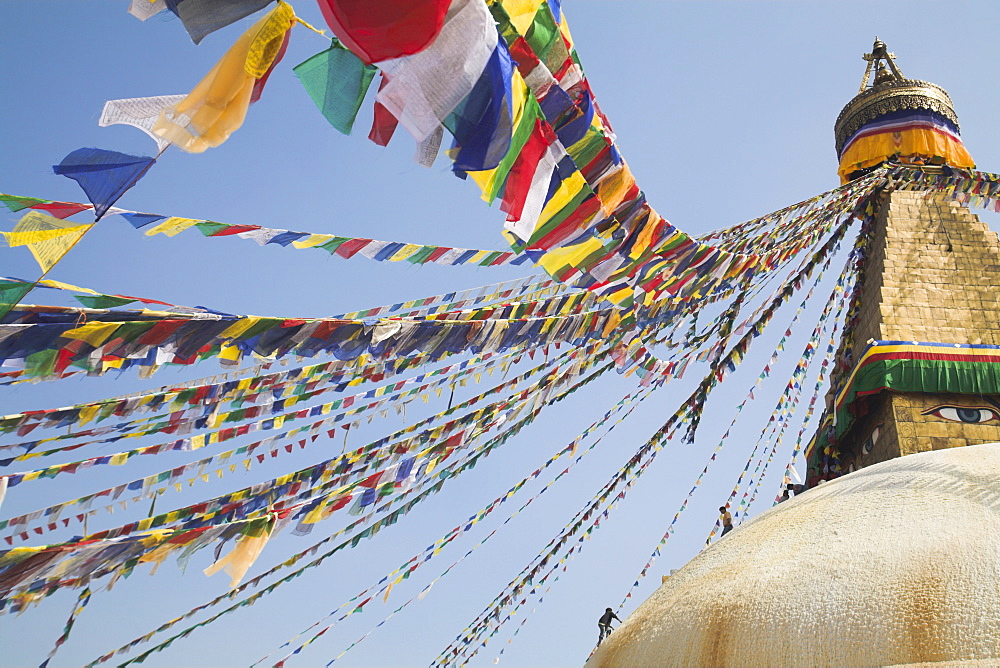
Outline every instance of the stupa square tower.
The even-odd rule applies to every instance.
[[[957,377],[966,363],[970,373],[987,371],[987,365],[1000,360],[1000,278],[1000,242],[996,233],[967,209],[938,195],[915,191],[896,191],[885,195],[873,232],[853,326],[853,341],[841,354],[841,363],[828,404],[853,397],[848,411],[854,423],[836,439],[841,473],[904,455],[945,448],[1000,441],[1000,398],[991,393],[968,393],[970,380]],[[889,378],[870,377],[865,368],[881,363],[878,371]],[[980,381],[976,390],[997,391]],[[915,358],[910,365],[899,362],[902,357]],[[868,364],[856,366],[868,352]]]

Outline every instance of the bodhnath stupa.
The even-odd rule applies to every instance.
[[[940,664],[993,665],[1000,663],[1000,486],[1000,325],[1000,245],[996,234],[965,208],[939,193],[894,188],[891,181],[880,195],[878,214],[868,236],[864,265],[831,382],[825,416],[807,451],[807,491],[744,523],[675,573],[600,646],[587,664],[593,666],[755,666]],[[935,84],[905,78],[883,42],[875,40],[859,94],[840,113],[835,128],[840,178],[845,183],[889,162],[932,175],[975,166],[959,137],[958,121],[948,94]]]

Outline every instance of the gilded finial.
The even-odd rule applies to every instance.
[[[866,70],[859,89],[859,95],[868,87],[873,68],[877,68],[875,79],[871,84],[875,86],[895,80],[901,81],[905,78],[895,62],[895,54],[888,51],[886,45],[876,36],[871,53],[866,53],[862,57],[867,63]]]

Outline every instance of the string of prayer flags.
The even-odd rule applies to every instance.
[[[769,451],[773,457],[774,450],[779,447],[783,439],[784,432],[798,404],[801,393],[801,384],[807,374],[816,350],[815,342],[825,329],[832,307],[838,300],[839,294],[835,285],[826,303],[823,311],[804,350],[791,375],[791,379],[785,386],[768,420],[757,439],[744,468],[740,473],[726,504],[727,509],[735,505],[733,518],[738,519],[741,513],[745,513],[750,484],[760,472],[764,455]],[[777,360],[777,353],[784,350],[784,344],[791,335],[792,329],[797,323],[830,261],[831,257],[819,272],[812,286],[800,304],[779,342],[768,366]],[[751,473],[747,491],[737,506],[735,500],[744,478],[748,474],[755,455],[763,442],[764,448],[756,470]],[[852,270],[855,264],[855,259],[852,255],[848,260],[841,275]],[[706,541],[707,546],[718,531],[720,521],[717,520]]]
[[[88,664],[88,668],[108,660],[150,640],[154,636],[201,611],[233,597],[251,586],[257,587],[265,578],[282,569],[294,565],[306,556],[313,554],[322,546],[368,522],[378,512],[384,512],[408,495],[420,490],[416,497],[382,518],[354,537],[346,539],[316,558],[260,591],[207,619],[184,630],[128,662],[141,662],[151,654],[170,646],[173,641],[188,636],[192,631],[244,606],[252,605],[258,600],[276,590],[279,586],[295,579],[305,571],[320,565],[329,557],[346,548],[356,546],[361,539],[375,535],[379,528],[394,524],[425,498],[441,490],[445,481],[475,466],[480,459],[486,456],[532,421],[541,409],[541,405],[537,403],[531,413],[508,427],[507,431],[492,438],[479,450],[453,465],[445,467],[436,479],[429,476],[423,477],[423,483],[412,486],[397,497],[392,497],[375,511],[370,511],[368,515],[327,537],[228,593],[218,597],[164,624],[150,632]],[[427,550],[432,555],[439,551],[441,546],[437,545]],[[512,495],[509,491],[499,502],[503,503]],[[573,454],[574,449],[568,448],[561,451]],[[587,378],[574,387],[590,382]],[[531,475],[536,478],[540,470]],[[566,393],[571,393],[575,388],[570,388]]]
[[[49,279],[42,279],[36,282],[10,277],[0,276],[0,294],[5,289],[11,289],[20,286],[53,289],[86,294],[74,295],[74,298],[88,308],[102,310],[137,302],[146,304],[163,306],[190,311],[207,311],[203,308],[180,306],[158,300],[114,294],[101,293],[91,289]],[[9,238],[12,233],[6,233],[0,232]]]
[[[137,156],[98,148],[81,148],[72,152],[63,159],[60,164],[53,167],[54,173],[76,180],[94,206],[95,220],[99,220],[115,203],[128,190],[142,177],[155,162],[155,158],[144,156]]]
[[[475,397],[378,440],[346,456],[352,465],[361,461],[362,455],[378,451],[388,444],[408,434],[417,434],[395,445],[374,460],[366,456],[362,468],[356,471],[350,466],[343,468],[344,455],[272,481],[273,485],[261,488],[271,494],[275,485],[295,483],[294,491],[299,491],[301,482],[306,481],[307,489],[318,479],[326,484],[328,472],[337,471],[339,480],[348,475],[365,476],[387,460],[418,444],[427,443],[429,438],[440,440],[457,431],[461,433],[479,423],[488,424],[494,422],[496,416],[518,405],[535,389],[552,386],[577,376],[599,359],[601,355],[593,355],[583,363],[570,364],[574,358],[567,353],[551,363],[542,364]],[[202,472],[208,464],[216,460],[221,464],[235,456],[247,458],[259,447],[269,446],[304,433],[315,439],[318,431],[336,424],[345,415],[356,414],[373,406],[369,405],[328,418],[207,459],[198,461],[88,496],[0,522],[0,528],[15,525],[25,539],[24,529],[29,522],[43,517],[57,519],[64,508],[87,503],[95,497],[110,496],[116,498],[126,490],[147,491],[151,485],[163,482],[171,484],[195,471]],[[13,487],[23,481],[54,476],[61,472],[73,472],[99,464],[121,465],[130,457],[167,451],[192,450],[239,435],[244,435],[255,429],[230,429],[163,444],[56,466],[39,471],[9,475],[2,478]],[[429,425],[453,413],[473,405],[486,397],[515,386],[546,367],[551,369],[535,386],[431,429]],[[147,528],[190,516],[195,508],[207,509],[209,501],[153,518]],[[225,506],[246,497],[246,489],[234,494],[212,500],[215,504]],[[331,405],[323,405],[324,411],[307,410],[289,414],[289,418],[304,417],[329,413]],[[266,420],[257,424],[263,429],[279,428],[285,421]],[[345,490],[341,489],[335,492],[342,497]],[[433,450],[441,457],[439,447]],[[272,452],[272,457],[276,455],[277,447]]]
[[[881,181],[882,171],[817,199],[826,209],[808,214],[809,232],[802,235],[783,215],[772,218],[784,225],[769,235],[759,227],[746,226],[763,243],[758,246],[749,238],[730,239],[724,246],[713,246],[691,238],[665,221],[650,207],[614,143],[614,133],[590,91],[558,3],[501,1],[488,3],[489,17],[482,15],[487,3],[454,0],[438,35],[418,53],[393,60],[372,60],[382,71],[372,137],[383,145],[396,122],[402,123],[420,145],[446,127],[454,137],[448,153],[457,175],[476,181],[488,202],[500,197],[512,248],[542,266],[553,278],[597,293],[623,308],[631,307],[637,288],[647,304],[664,297],[686,301],[730,289],[734,281],[773,271],[814,244],[852,210],[849,206],[827,206],[831,198],[860,205]],[[344,45],[365,61],[364,48],[345,39]]]
[[[136,456],[173,451],[189,451],[256,432],[275,430],[297,419],[330,415],[324,419],[217,456],[221,463],[233,455],[250,454],[256,448],[304,433],[316,433],[319,429],[332,426],[344,420],[404,399],[412,399],[442,386],[465,382],[464,378],[478,376],[498,364],[509,365],[511,355],[522,355],[519,351],[492,359],[487,354],[478,365],[467,361],[330,402],[291,411],[284,410],[328,390],[344,388],[335,386],[280,398],[268,405],[241,408],[225,413],[209,406],[191,419],[182,419],[183,411],[172,413],[169,419],[136,431],[128,429],[128,423],[34,441],[28,444],[28,453],[0,461],[0,466],[76,449],[85,445],[108,442],[157,433],[182,434],[190,433],[192,424],[210,427],[210,432],[169,442],[52,466],[30,472],[9,474],[4,477],[12,488],[24,481],[54,477],[62,473],[72,473],[98,465],[121,465]],[[510,388],[546,366],[542,365],[479,394],[443,412],[424,419],[392,435],[403,435],[492,395]],[[114,437],[100,441],[91,441],[44,452],[33,452],[34,448],[43,442],[114,432]],[[62,409],[55,412],[56,417],[76,415],[89,420],[101,409],[115,408],[117,401],[104,404],[92,404],[80,409]],[[192,464],[169,471],[171,479],[181,476],[190,470]],[[229,424],[267,415],[273,416],[236,427],[222,427]],[[548,363],[555,370],[573,357],[561,356]],[[25,419],[19,416],[6,416],[3,423],[18,422],[24,429]],[[145,488],[151,481],[147,480],[129,483],[130,489]],[[201,469],[216,458],[210,458],[195,463]],[[0,530],[8,524],[8,520],[0,520]],[[192,393],[174,393],[177,399]],[[13,518],[10,523],[19,524],[23,518]],[[272,385],[270,397],[280,390]],[[163,482],[166,478],[155,476],[154,482]],[[309,381],[306,388],[319,382]],[[62,417],[60,424],[71,421]],[[368,399],[378,399],[369,403],[362,403]]]
[[[459,635],[438,656],[431,665],[449,665],[461,658],[470,659],[484,644],[481,637],[492,627],[493,633],[515,614],[511,612],[504,620],[498,620],[502,610],[513,605],[515,610],[524,602],[527,588],[534,592],[554,572],[564,566],[570,555],[582,548],[583,541],[599,527],[601,519],[607,517],[617,502],[625,498],[628,490],[647,469],[672,433],[670,426],[675,421],[672,417],[667,425],[657,431],[599,491],[549,543],[547,547],[529,563]],[[573,544],[562,558],[558,557],[573,536],[581,531],[584,535]]]
[[[497,251],[434,246],[346,237],[329,234],[302,232],[268,228],[254,225],[233,225],[204,220],[199,220],[171,217],[161,221],[130,219],[134,226],[141,228],[156,222],[156,226],[146,231],[147,237],[162,233],[173,236],[188,228],[198,229],[204,236],[214,238],[234,236],[255,241],[260,247],[272,244],[299,249],[315,248],[346,259],[359,256],[378,261],[405,261],[415,264],[433,263],[448,266],[470,265],[485,266],[519,265],[528,262],[529,257],[508,251]]]
[[[386,602],[393,585],[412,575],[417,569],[439,553],[442,548],[464,533],[468,532],[501,505],[512,498],[529,482],[538,477],[552,465],[566,455],[574,457],[573,461],[509,516],[504,521],[432,581],[431,585],[441,580],[459,564],[484,545],[531,504],[563,478],[590,452],[594,450],[635,408],[639,403],[651,394],[651,389],[638,394],[630,394],[621,400],[600,419],[592,423],[578,436],[548,459],[545,463],[514,485],[503,495],[482,509],[472,514],[467,521],[451,530],[433,544],[384,577],[375,585],[369,587],[340,606],[321,620],[282,645],[279,649],[285,648],[304,634],[342,610],[349,608],[345,613],[280,660],[279,665],[333,627],[364,607],[353,605],[361,599],[371,600],[382,595]],[[594,440],[589,447],[577,454],[577,447],[588,435],[602,426],[628,406],[626,415],[614,422],[604,434]],[[418,598],[413,596],[389,616],[394,615]],[[339,654],[336,660],[362,641],[359,640]],[[252,665],[256,665],[267,659],[269,655]],[[381,589],[373,591],[381,584]]]
[[[415,265],[431,263],[446,266],[472,265],[486,267],[527,264],[530,260],[527,255],[506,251],[460,248],[389,241],[269,228],[257,225],[221,223],[214,221],[153,214],[115,208],[111,211],[120,215],[136,229],[144,229],[147,236],[162,234],[173,236],[193,227],[207,237],[217,238],[234,236],[255,241],[259,246],[274,245],[299,249],[315,248],[345,259],[361,257],[377,261],[405,261]],[[28,208],[41,212],[56,211],[56,217],[64,218],[92,207],[86,205],[64,202],[58,202],[0,194],[0,201],[14,212]]]
[[[63,631],[55,643],[53,648],[47,656],[45,660],[40,664],[39,668],[47,668],[48,664],[54,657],[60,648],[68,639],[76,620],[90,601],[92,594],[90,587],[88,586],[83,588],[64,627]]]
[[[933,190],[955,200],[964,206],[975,206],[1000,212],[1000,174],[954,168],[946,165],[941,172],[926,172],[915,166],[893,165],[890,170],[888,176],[891,181],[897,188],[915,190]]]
[[[293,69],[310,97],[333,127],[345,135],[349,135],[364,98],[377,69],[364,62],[335,39],[330,48],[311,57]]]
[[[163,516],[151,518],[116,529],[90,535],[81,543],[85,548],[66,551],[71,544],[60,546],[59,552],[63,553],[63,561],[57,564],[49,557],[43,558],[43,570],[31,569],[20,572],[20,583],[15,579],[6,582],[0,590],[0,608],[22,596],[21,591],[39,592],[53,587],[80,586],[79,573],[86,573],[94,578],[126,568],[126,575],[138,563],[151,561],[159,564],[177,547],[187,544],[186,553],[202,548],[217,538],[226,538],[246,533],[251,529],[244,520],[231,521],[231,512],[242,518],[247,506],[244,502],[244,510],[227,508],[223,524],[209,527],[185,524],[183,529],[149,531]],[[427,492],[436,493],[448,478],[475,466],[476,461],[504,442],[541,410],[541,403],[536,402],[532,414],[490,440],[487,444],[448,475],[443,470],[440,476],[429,476],[432,467],[421,467],[421,471],[429,474],[422,477],[437,481]],[[94,572],[93,548],[98,550],[106,544],[121,546],[132,539],[124,535],[138,530],[144,532],[140,536],[144,538],[142,548],[159,549],[136,560],[136,553],[121,551],[122,561],[100,558],[98,571]],[[0,553],[0,569],[10,563],[9,557],[13,556],[15,564],[49,548],[17,548]],[[304,500],[293,506],[274,507],[280,517],[286,517],[297,508],[301,514]],[[287,477],[254,487],[264,492],[286,481]],[[388,518],[386,525],[394,523],[399,514],[406,512],[420,499],[414,499],[407,506]],[[371,526],[349,543],[355,546],[360,538],[373,536],[377,528]],[[267,517],[248,520],[256,522],[265,521]],[[48,573],[58,573],[58,578],[50,578]],[[173,547],[166,548],[160,539]],[[263,507],[258,503],[249,507]],[[156,537],[156,543],[147,539]],[[106,540],[117,536],[115,541]],[[424,451],[435,452],[433,448]]]
[[[539,345],[564,342],[578,344],[603,335],[612,321],[625,327],[635,325],[631,315],[627,323],[607,309],[544,317],[438,320],[400,320],[371,322],[331,319],[294,319],[190,313],[165,314],[119,311],[111,319],[98,314],[84,326],[77,326],[75,312],[48,306],[46,322],[37,322],[32,309],[13,310],[10,324],[0,325],[0,359],[23,362],[30,376],[59,375],[72,366],[101,374],[111,369],[144,368],[150,371],[165,363],[190,364],[215,356],[236,365],[247,354],[276,358],[291,354],[309,357],[326,351],[343,360],[356,359],[365,352],[383,359],[402,358],[420,352],[441,358],[465,351],[502,351],[529,341]],[[642,316],[650,322],[671,316],[670,312],[650,310]]]
[[[622,608],[645,577],[673,533],[681,515],[687,507],[713,462],[717,460],[718,455],[729,437],[746,404],[755,399],[754,392],[770,376],[772,367],[777,360],[779,344],[734,412],[734,417],[702,470],[697,477],[647,561],[619,605]],[[807,351],[814,350],[813,341],[817,341],[830,319],[831,308],[836,304],[836,311],[833,315],[833,330],[831,334],[831,342],[824,357],[813,395],[810,400],[809,409],[800,430],[795,452],[799,451],[803,434],[824,380],[824,372],[832,361],[835,349],[833,342],[845,307],[849,301],[845,294],[844,285],[856,285],[855,281],[858,265],[856,261],[859,250],[859,239],[846,263],[814,330],[813,335],[806,347]],[[792,322],[797,321],[803,311],[803,306],[808,300],[808,296],[798,308]],[[810,296],[822,277],[820,272],[809,291]],[[709,538],[713,536],[718,527],[718,521]],[[798,281],[792,281],[789,285],[794,285]]]
[[[564,289],[561,285],[555,284],[549,279],[542,279],[536,275],[467,290],[386,305],[340,315],[343,319],[356,319],[388,314],[412,316],[456,310],[501,299],[508,299],[531,293],[544,294],[547,290],[549,294],[556,295]]]
[[[116,540],[95,540],[31,547],[14,548],[0,552],[0,571],[9,576],[0,585],[0,605],[4,606],[20,593],[25,580],[43,583],[54,573],[67,585],[83,586],[91,580],[115,573],[129,572],[141,563],[159,564],[172,554],[184,549],[189,553],[208,546],[218,540],[224,542],[234,539],[244,535],[259,536],[264,527],[273,522],[273,517],[269,514],[262,517],[234,520],[220,526],[178,530],[170,529],[141,530],[135,534],[119,536]],[[240,555],[248,566],[257,555],[251,553]]]
[[[258,402],[260,398],[273,399],[271,411],[294,404],[323,386],[332,385],[335,392],[342,392],[362,381],[379,382],[406,371],[404,365],[366,364],[359,370],[339,360],[274,373],[255,375],[238,380],[225,373],[222,381],[217,377],[196,380],[186,384],[162,387],[154,391],[53,409],[24,412],[0,417],[0,432],[7,433],[17,430],[22,437],[41,424],[48,428],[76,426],[75,432],[25,443],[0,446],[4,449],[20,446],[30,452],[40,444],[58,440],[126,431],[132,425],[145,422],[151,418],[89,430],[78,429],[92,422],[100,423],[111,417],[125,418],[140,410],[156,412],[162,409],[170,410],[169,427],[177,427],[184,414],[183,406],[192,406],[192,414],[203,418],[210,414],[220,416],[218,409],[222,403],[229,402],[230,408],[236,410],[247,408],[241,417],[248,419],[256,417],[246,405]],[[524,350],[519,347],[501,356],[487,352],[470,359],[355,395],[356,400],[378,397],[442,377],[456,377],[489,370],[498,363],[505,364],[514,356],[518,361]],[[340,405],[350,406],[355,400],[344,398]],[[292,399],[292,404],[279,403]]]

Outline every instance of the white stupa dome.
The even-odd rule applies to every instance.
[[[854,472],[783,503],[738,527],[675,573],[606,640],[586,665],[590,666],[854,666],[968,661],[976,665],[1000,665],[1000,444],[994,443],[909,455]]]

